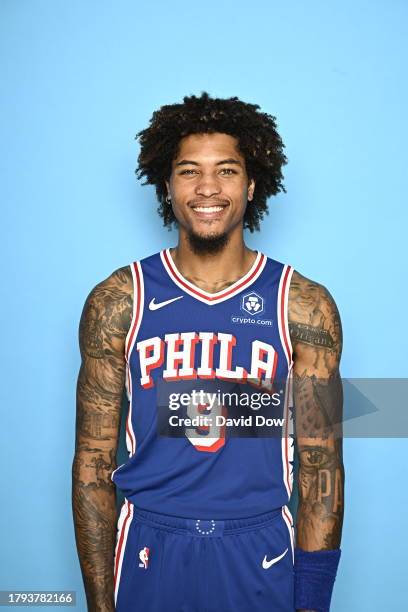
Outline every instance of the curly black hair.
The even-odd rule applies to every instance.
[[[259,224],[265,213],[268,214],[267,198],[285,189],[282,183],[282,166],[288,162],[283,152],[284,145],[277,131],[275,117],[259,111],[259,105],[242,102],[237,96],[226,99],[213,98],[206,92],[202,92],[201,97],[189,96],[183,97],[183,103],[165,105],[153,113],[149,126],[136,135],[141,147],[136,174],[139,179],[145,178],[144,184],[154,184],[159,202],[158,212],[169,229],[176,219],[171,206],[166,201],[166,189],[165,182],[171,175],[172,161],[176,157],[180,140],[187,135],[200,133],[224,133],[237,138],[240,150],[245,160],[248,177],[256,181],[254,197],[244,216],[244,227],[252,232],[259,229]]]

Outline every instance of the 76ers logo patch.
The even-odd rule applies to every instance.
[[[139,553],[139,558],[141,562],[140,564],[139,562],[139,567],[146,569],[148,568],[149,556],[150,549],[146,547],[142,548]]]

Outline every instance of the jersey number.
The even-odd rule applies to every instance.
[[[216,400],[211,408],[210,402],[201,404],[190,402],[187,406],[187,416],[191,419],[197,419],[197,417],[202,417],[202,422],[207,416],[207,424],[201,423],[196,427],[185,427],[185,434],[191,443],[195,447],[197,451],[206,452],[217,452],[225,443],[225,425],[221,424],[217,424],[217,416],[227,417],[227,412],[226,407],[221,404]],[[208,400],[208,396],[204,396],[204,400]]]

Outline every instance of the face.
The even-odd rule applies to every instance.
[[[293,296],[293,304],[292,302],[293,313],[304,318],[301,322],[310,322],[310,320],[305,321],[305,317],[311,317],[313,313],[318,307],[319,293],[319,289],[315,283],[309,282],[307,279],[301,282],[294,280],[291,283],[291,292]]]
[[[187,136],[181,140],[178,153],[172,164],[172,172],[170,178],[166,183],[168,194],[171,198],[174,213],[179,224],[179,230],[205,239],[221,235],[228,235],[234,230],[241,231],[247,203],[253,199],[255,183],[248,179],[244,158],[239,151],[237,138],[219,132],[214,134],[196,134]]]

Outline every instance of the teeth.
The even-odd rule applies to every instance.
[[[193,207],[193,209],[199,212],[207,213],[216,212],[223,210],[223,207],[221,206],[212,206],[210,207]]]

